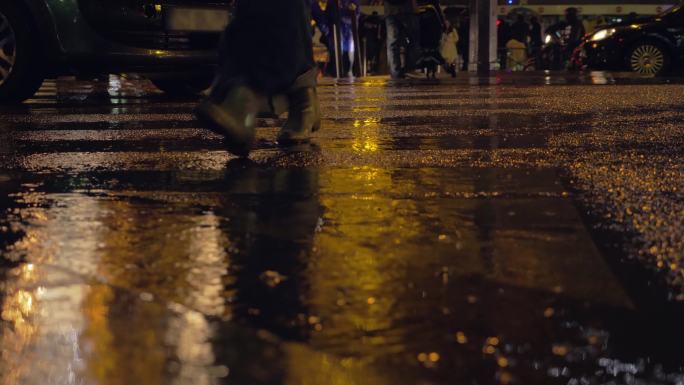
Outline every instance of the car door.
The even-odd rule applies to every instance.
[[[670,13],[666,16],[667,28],[669,34],[671,35],[674,42],[675,50],[675,55],[679,57],[680,59],[684,59],[684,6],[679,6],[676,10]]]
[[[113,42],[121,43],[130,46],[144,48],[161,48],[165,45],[164,26],[162,14],[163,0],[78,0],[78,5],[82,15],[89,26],[100,35]]]
[[[196,35],[216,35],[224,28],[227,21],[228,0],[78,0],[79,7],[83,15],[91,27],[111,40],[137,47],[160,49],[204,49],[216,44],[217,38],[211,39],[199,39],[204,42],[198,45]]]
[[[167,31],[171,33],[175,32],[198,33],[215,33],[223,31],[230,21],[229,2],[225,0],[166,0],[163,12],[164,21],[164,25]]]
[[[163,27],[162,12],[163,0],[78,0],[79,7],[89,24],[100,31],[105,31],[109,33],[123,32],[144,31],[162,31]]]

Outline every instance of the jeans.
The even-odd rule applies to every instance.
[[[315,68],[312,45],[310,0],[237,0],[235,17],[224,33],[221,49],[221,63],[218,76],[228,82],[235,81],[243,82],[258,91],[267,94],[281,92],[289,88],[299,76]]]
[[[409,14],[401,14],[391,15],[386,18],[387,36],[388,63],[392,77],[400,77],[408,71],[414,69],[417,62],[420,57],[420,49],[419,45],[420,39],[419,20],[417,15]],[[402,47],[404,50],[404,60],[402,63]]]

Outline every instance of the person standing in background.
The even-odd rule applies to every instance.
[[[535,69],[540,70],[542,69],[542,61],[541,54],[543,42],[542,37],[542,29],[537,17],[533,16],[530,21],[530,55],[534,58],[535,62]]]
[[[459,41],[457,45],[457,48],[462,57],[462,62],[461,71],[468,71],[469,54],[470,32],[470,18],[468,13],[464,12],[459,17],[459,22],[457,30],[459,35]]]
[[[530,33],[530,26],[526,23],[523,14],[518,14],[516,20],[511,27],[511,31],[510,38],[518,41],[523,44],[527,45],[527,40]]]
[[[527,61],[527,49],[528,47],[527,42],[530,31],[530,27],[525,21],[523,14],[518,14],[516,20],[511,27],[510,40],[505,44],[508,52],[508,60],[507,67],[512,70],[520,70],[524,69]]]
[[[313,0],[311,8],[312,18],[314,22],[316,27],[321,31],[322,37],[326,42],[326,46],[330,49],[330,44],[328,43],[332,34],[331,27],[332,29],[332,22],[329,17],[328,10],[328,0]]]
[[[584,25],[578,14],[578,8],[571,7],[566,10],[566,23],[565,31],[567,35],[567,43],[568,47],[567,51],[571,54],[577,46],[581,44],[582,39],[586,32]]]
[[[565,10],[565,20],[557,23],[548,28],[545,33],[559,36],[560,42],[555,48],[556,52],[554,55],[553,65],[553,69],[567,69],[568,61],[576,47],[580,45],[583,37],[586,32],[583,22],[579,17],[577,8],[571,7]]]
[[[458,33],[454,27],[447,20],[446,25],[446,29],[442,39],[440,52],[445,62],[444,66],[446,71],[453,77],[456,77],[458,65],[458,53],[457,46],[459,39]]]
[[[312,18],[316,26],[320,31],[322,36],[320,41],[326,46],[328,53],[328,63],[325,68],[325,75],[334,76],[336,75],[335,38],[334,40],[335,16],[331,8],[333,8],[330,3],[334,0],[312,0],[311,8],[312,10]]]
[[[497,42],[499,63],[502,70],[507,68],[508,55],[508,51],[506,45],[511,38],[511,30],[510,26],[506,20],[500,17],[497,22],[498,27],[497,36]]]

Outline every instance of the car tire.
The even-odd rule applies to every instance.
[[[33,96],[40,87],[44,79],[44,72],[41,64],[43,61],[40,56],[39,42],[36,40],[37,34],[31,20],[23,9],[16,5],[16,2],[1,1],[0,6],[0,104],[11,104],[20,103]]]
[[[670,56],[668,50],[660,43],[649,41],[643,41],[633,46],[628,54],[627,60],[628,68],[632,71],[645,75],[656,76],[661,75],[669,70],[670,62]]]
[[[162,78],[150,79],[155,86],[166,94],[173,97],[196,97],[201,95],[205,91],[209,89],[214,78],[208,76],[206,77],[185,79],[175,78]]]

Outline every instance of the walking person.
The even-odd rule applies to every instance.
[[[354,30],[358,25],[358,21],[360,16],[360,9],[359,0],[339,0],[339,7],[342,50],[341,56],[342,68],[341,74],[352,78],[356,52],[360,48],[356,44],[355,34],[359,32]]]
[[[384,31],[383,22],[378,13],[374,11],[370,16],[364,18],[361,23],[362,29],[362,38],[365,42],[366,55],[366,59],[368,62],[368,67],[369,73],[374,74],[379,72],[380,53],[383,42]]]
[[[328,64],[330,60],[330,55],[329,50],[327,45],[327,41],[318,25],[314,22],[312,22],[313,35],[312,37],[313,51],[314,59],[318,67],[319,71],[319,75],[324,74],[327,68]]]
[[[396,79],[405,77],[408,72],[414,69],[417,62],[420,56],[420,48],[417,43],[420,41],[419,22],[417,14],[417,5],[416,0],[385,0],[385,7],[387,38],[387,53],[391,76]],[[404,56],[402,61],[402,52],[403,50]]]
[[[457,45],[459,41],[459,37],[458,33],[451,23],[447,21],[446,31],[445,32],[442,39],[441,48],[440,52],[445,62],[444,66],[446,70],[452,77],[456,77],[457,72],[459,55],[458,52]]]
[[[247,156],[255,140],[256,117],[260,111],[269,110],[280,112],[274,102],[280,94],[288,101],[289,116],[278,136],[278,144],[289,145],[308,141],[312,132],[320,128],[320,109],[316,90],[317,70],[313,56],[310,0],[237,0],[234,19],[225,31],[221,46],[220,63],[210,96],[197,107],[195,112],[199,120],[210,129],[224,137],[228,150],[239,156]]]
[[[336,76],[337,57],[335,55],[336,48],[335,33],[335,24],[336,12],[332,9],[336,7],[332,3],[337,0],[313,0],[311,5],[313,22],[322,35],[320,41],[326,46],[328,54],[328,61],[323,74],[330,76]]]
[[[527,59],[527,42],[530,31],[530,26],[525,22],[523,14],[519,14],[516,20],[511,27],[510,39],[506,44],[509,53],[509,60],[508,67],[513,70],[520,70],[525,67]]]

